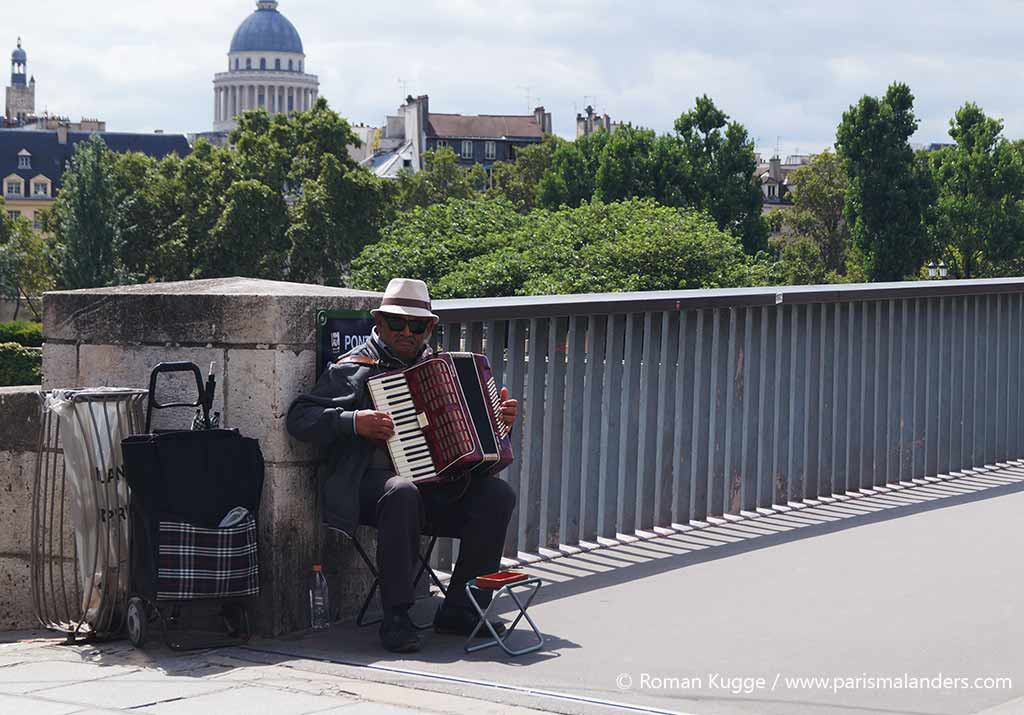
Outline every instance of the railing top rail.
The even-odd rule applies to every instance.
[[[620,313],[739,306],[875,301],[896,299],[942,297],[1024,292],[1024,277],[971,280],[940,280],[858,284],[842,284],[638,292],[438,300],[433,302],[433,309],[443,322]]]

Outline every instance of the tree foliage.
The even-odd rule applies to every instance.
[[[114,157],[98,134],[78,144],[63,178],[60,200],[56,206],[58,238],[62,246],[61,274],[62,284],[70,289],[109,285],[113,283],[116,272],[115,261],[115,246],[119,245],[122,222],[122,208],[118,202],[113,170]]]
[[[783,213],[785,228],[796,235],[808,239],[818,248],[825,271],[845,274],[850,234],[844,215],[844,200],[849,185],[842,161],[835,152],[825,151],[814,156],[808,164],[797,169],[791,176],[793,207]]]
[[[953,276],[970,278],[986,275],[998,275],[1014,268],[1013,260],[1021,255],[1024,244],[1024,143],[1008,141],[1002,134],[1002,121],[987,116],[977,105],[968,102],[959,109],[951,120],[949,134],[956,143],[932,153],[929,158],[937,194],[929,225],[932,240],[941,252]]]
[[[15,300],[23,297],[29,300],[29,306],[34,312],[38,306],[32,304],[31,298],[55,286],[53,244],[45,234],[36,233],[27,219],[9,217],[0,197],[0,297]]]
[[[849,183],[845,203],[845,214],[853,240],[864,256],[866,273],[874,281],[900,280],[914,273],[926,258],[930,249],[923,222],[923,215],[929,203],[929,179],[925,166],[917,160],[908,142],[919,125],[913,111],[913,97],[907,84],[893,83],[882,98],[864,96],[844,114],[837,131],[836,147],[843,160]]]
[[[457,155],[449,146],[438,149],[425,151],[423,155],[423,169],[414,173],[407,170],[400,172],[396,182],[396,207],[400,212],[444,202],[451,198],[469,199],[473,197],[485,188],[487,179],[482,166],[463,167],[459,165]]]
[[[636,199],[607,203],[595,199],[575,208],[543,209],[521,216],[509,201],[455,200],[414,211],[411,221],[397,223],[380,243],[367,247],[354,264],[353,280],[355,287],[380,290],[393,275],[416,275],[427,281],[436,297],[466,297],[671,289],[746,285],[751,277],[750,263],[737,239],[719,229],[706,213],[662,206],[652,199]]]

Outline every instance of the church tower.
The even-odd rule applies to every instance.
[[[11,84],[6,90],[5,114],[8,124],[12,125],[23,124],[29,116],[35,115],[35,81],[34,76],[26,82],[27,66],[27,55],[22,46],[20,36],[17,42],[17,48],[11,53]]]

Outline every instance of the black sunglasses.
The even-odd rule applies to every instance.
[[[411,333],[419,335],[424,333],[430,324],[431,319],[427,318],[407,318],[389,315],[385,315],[384,320],[390,330],[397,332],[402,332],[407,325]]]

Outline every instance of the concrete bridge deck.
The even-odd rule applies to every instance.
[[[40,671],[14,658],[21,645],[5,651],[11,667],[0,667],[0,701],[42,708],[39,712],[80,712],[69,701],[112,709],[132,706],[140,712],[439,712],[520,713],[516,706],[570,713],[627,712],[725,714],[1024,713],[1024,623],[1018,613],[1024,587],[1020,556],[1024,542],[1024,467],[1011,467],[907,485],[616,546],[531,565],[528,570],[549,580],[531,611],[549,641],[540,653],[512,660],[493,650],[464,656],[460,639],[427,633],[424,651],[407,658],[380,651],[374,628],[335,627],[330,632],[291,639],[254,641],[249,646],[177,657],[159,647],[136,653],[125,643],[49,650],[63,665]],[[898,679],[878,686],[856,681],[833,693],[834,682],[809,684],[786,679],[805,677]],[[71,675],[66,662],[78,653],[98,673]],[[938,688],[906,682],[907,678],[965,678]],[[429,614],[430,603],[420,603],[421,617]],[[349,706],[342,698],[363,698]]]
[[[485,697],[570,712],[632,709],[639,712],[738,713],[846,713],[972,713],[999,706],[1002,713],[1023,712],[1024,680],[1024,569],[1020,560],[1024,549],[1024,468],[1012,467],[945,480],[924,482],[600,550],[529,566],[530,571],[549,579],[530,612],[549,639],[543,652],[513,660],[488,651],[465,657],[458,641],[429,633],[423,652],[404,659],[381,653],[373,628],[344,627],[297,641],[256,644],[250,649],[282,657],[312,658],[377,669],[376,676],[425,687],[480,693]],[[848,682],[836,693],[834,683],[809,685],[785,679],[803,676],[905,678],[901,683]],[[931,679],[940,676],[970,680],[971,688],[915,686],[906,676]],[[1012,679],[1012,685],[974,681],[984,677]]]

